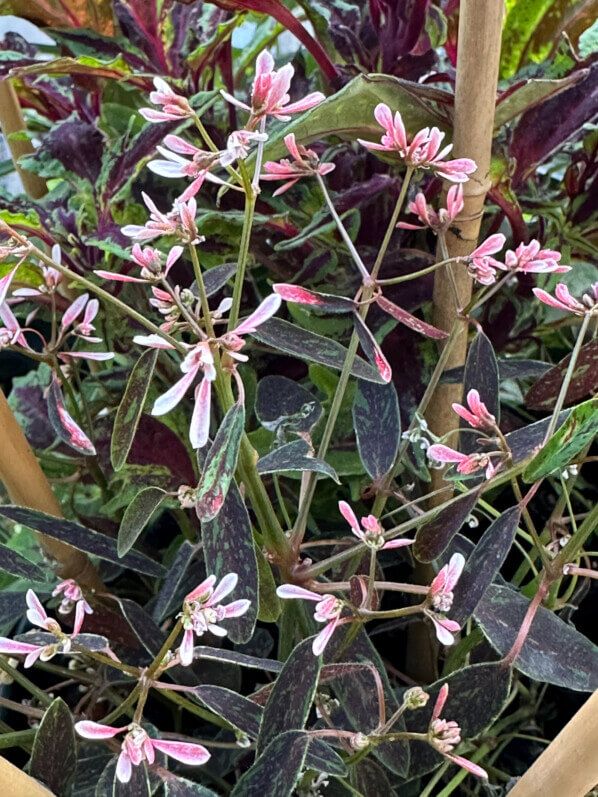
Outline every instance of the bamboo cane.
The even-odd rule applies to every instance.
[[[40,783],[16,767],[4,758],[0,756],[0,785],[2,786],[7,797],[40,797],[52,797],[53,793]]]
[[[25,130],[26,126],[20,105],[14,88],[9,79],[0,81],[0,126],[8,144],[13,162],[27,195],[35,199],[41,198],[47,191],[46,183],[44,179],[22,168],[18,161],[21,156],[33,153],[34,149],[29,139],[17,140],[10,140],[10,134]]]
[[[484,202],[489,186],[489,173],[502,32],[503,0],[461,0],[459,15],[458,51],[454,113],[453,156],[472,158],[479,168],[464,185],[464,208],[454,222],[459,234],[447,233],[448,258],[469,255],[477,245]],[[448,333],[456,322],[460,324],[459,332],[445,366],[447,370],[464,365],[466,356],[468,324],[458,320],[458,310],[466,305],[471,296],[472,283],[465,266],[457,264],[436,271],[433,299],[433,324]],[[426,681],[435,679],[436,645],[429,632],[429,627],[415,622],[410,629],[407,670]],[[439,384],[428,407],[426,419],[433,434],[442,436],[458,427],[458,418],[452,410],[452,403],[461,400],[462,385],[458,384]],[[415,577],[420,584],[429,583],[434,574],[430,564],[416,567]],[[432,470],[430,492],[445,486],[442,471]],[[447,491],[430,498],[431,508],[447,500]],[[452,268],[454,283],[447,268]],[[459,308],[456,301],[455,287],[459,298]]]
[[[509,793],[509,797],[582,797],[598,784],[598,690],[592,695],[522,777]]]

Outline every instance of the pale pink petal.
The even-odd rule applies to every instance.
[[[126,751],[122,750],[118,758],[116,769],[116,778],[122,783],[128,783],[130,780],[132,772],[132,766],[131,761]]]
[[[301,100],[284,106],[284,112],[289,114],[302,112],[311,108],[325,100],[326,98],[324,94],[320,92],[311,93]]]
[[[229,604],[223,607],[225,613],[225,617],[238,617],[244,615],[248,610],[251,604],[251,601],[247,599],[240,599]]]
[[[360,526],[356,516],[354,512],[348,503],[344,501],[340,501],[338,505],[340,511],[343,516],[350,526],[354,532],[360,532]]]
[[[282,300],[279,295],[273,293],[260,303],[257,309],[247,318],[242,321],[232,333],[239,335],[252,333],[262,324],[276,313],[280,306]]]
[[[66,362],[70,358],[79,358],[97,361],[106,361],[114,358],[114,353],[106,352],[84,352],[86,351],[78,352],[73,351],[69,352],[64,352],[57,355]],[[91,342],[97,342],[101,339],[86,338]]]
[[[451,448],[440,444],[436,444],[428,447],[428,453],[431,458],[439,462],[462,462],[468,459],[466,455]]]
[[[72,637],[74,637],[80,632],[82,625],[86,612],[86,605],[84,601],[78,601],[76,605],[75,616],[73,628]]]
[[[0,637],[0,653],[3,654],[10,655],[29,654],[41,650],[40,646],[34,645],[28,643],[15,641],[4,637]]]
[[[265,74],[271,73],[273,71],[275,64],[273,57],[267,50],[262,50],[256,59],[255,70],[255,79]]]
[[[140,115],[148,121],[155,123],[156,122],[160,122],[174,120],[179,118],[171,114],[165,112],[150,108],[140,108],[139,111]]]
[[[61,328],[64,330],[79,316],[88,300],[89,296],[88,294],[83,294],[77,298],[64,313],[61,324]]]
[[[138,283],[145,283],[148,281],[146,279],[138,278],[126,275],[100,270],[94,270],[94,273],[104,279],[115,281]]]
[[[445,704],[448,697],[449,691],[449,687],[447,683],[442,685],[442,686],[436,699],[431,719],[433,721],[439,718],[443,710]]]
[[[383,103],[379,103],[374,110],[374,116],[377,122],[390,134],[392,133],[394,126],[393,116],[390,107]]]
[[[0,305],[3,304],[7,296],[9,288],[13,278],[16,273],[18,267],[15,267],[3,277],[0,281]]]
[[[153,348],[166,349],[174,349],[174,346],[159,335],[153,334],[148,336],[138,335],[134,336],[133,341],[137,344]]]
[[[437,618],[431,615],[434,624],[437,638],[441,644],[448,646],[454,645],[455,641],[453,634],[460,630],[459,624],[450,620]]]
[[[314,655],[318,656],[322,653],[335,630],[340,618],[336,617],[329,623],[323,629],[314,639],[312,646],[312,650]]]
[[[391,540],[385,543],[382,550],[397,548],[407,546],[414,543],[416,541],[413,539],[399,538],[401,539],[397,539]]]
[[[33,666],[37,660],[41,657],[45,650],[45,648],[40,646],[36,648],[26,656],[24,663],[24,668],[29,668]],[[48,660],[52,656],[48,656],[45,660]]]
[[[152,410],[152,415],[159,416],[167,413],[177,406],[184,397],[186,392],[195,379],[200,366],[198,363],[196,368],[191,370],[178,381],[165,393],[155,400]]]
[[[285,584],[277,588],[276,592],[279,597],[289,599],[306,599],[319,602],[323,599],[322,595],[295,585]]]
[[[189,628],[184,631],[182,643],[179,648],[179,657],[183,666],[189,666],[193,663],[194,640],[194,636],[193,629]]]
[[[251,112],[251,108],[246,104],[238,100],[234,96],[223,90],[221,90],[220,93],[223,98],[235,106],[247,111]]]
[[[177,162],[173,162],[169,160],[153,160],[147,163],[148,169],[155,174],[168,178],[177,178],[185,175],[184,164]]]
[[[26,603],[29,608],[26,615],[29,622],[45,629],[48,618],[47,614],[37,595],[32,589],[28,589],[26,595]]]
[[[544,290],[539,288],[532,288],[533,292],[536,297],[541,301],[546,304],[552,307],[569,312],[570,311],[570,307],[556,299],[551,295]]]
[[[300,161],[302,160],[301,155],[297,147],[295,137],[296,136],[292,133],[284,137],[284,142],[288,150],[295,160]]]
[[[215,575],[210,575],[194,589],[186,595],[185,600],[190,602],[196,600],[197,598],[206,594],[212,589],[217,580]]]
[[[122,727],[118,728],[101,724],[91,721],[81,721],[76,723],[75,724],[75,729],[78,734],[84,738],[95,740],[99,740],[112,738],[119,733],[125,731],[127,727]]]
[[[481,778],[488,779],[488,774],[483,768],[465,758],[456,755],[448,754],[446,757],[454,763],[470,772],[471,773]]]
[[[196,387],[195,394],[195,402],[190,425],[189,433],[189,437],[191,444],[194,449],[199,449],[204,447],[208,441],[209,437],[211,396],[211,380],[204,376],[200,384]]]
[[[173,246],[168,255],[166,259],[165,272],[166,277],[169,271],[174,264],[180,257],[184,251],[184,247],[180,246]]]
[[[465,557],[460,553],[456,553],[452,555],[448,564],[447,575],[447,588],[450,592],[458,581],[465,565]]]
[[[151,742],[154,748],[182,763],[191,766],[197,766],[205,764],[210,759],[210,754],[204,746],[183,742],[171,741],[152,739]]]
[[[235,573],[230,573],[224,576],[210,597],[207,603],[208,606],[218,605],[227,595],[235,589],[238,581],[238,575]]]
[[[471,253],[471,258],[494,254],[499,251],[504,247],[505,241],[505,237],[501,232],[490,236]]]

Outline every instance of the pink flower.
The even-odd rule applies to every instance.
[[[99,303],[97,299],[89,300],[89,294],[83,294],[74,300],[64,313],[61,322],[61,331],[64,333],[78,318],[83,310],[85,309],[84,317],[82,321],[75,325],[72,331],[76,335],[85,339],[90,342],[101,342],[101,338],[91,336],[91,333],[96,330],[92,323],[98,313],[99,307]]]
[[[281,121],[289,121],[291,114],[305,111],[323,101],[326,97],[320,92],[311,93],[296,103],[288,104],[290,99],[288,92],[295,68],[290,64],[285,65],[279,71],[274,70],[274,60],[270,54],[264,50],[259,55],[256,61],[256,67],[251,96],[251,106],[241,102],[231,95],[223,91],[221,93],[226,100],[239,107],[250,112],[250,116],[247,127],[253,129],[259,121],[270,115]]]
[[[33,590],[29,589],[26,594],[26,603],[28,607],[26,616],[30,623],[53,635],[57,639],[54,643],[40,645],[17,641],[6,638],[0,636],[0,653],[8,655],[26,655],[24,667],[29,668],[39,659],[47,661],[57,654],[70,652],[72,639],[79,633],[85,614],[84,608],[78,606],[75,617],[73,632],[69,635],[64,633],[59,623],[54,619],[48,617],[46,611]]]
[[[442,444],[436,444],[429,447],[427,451],[431,460],[441,463],[458,463],[457,467],[457,471],[463,474],[470,474],[486,467],[486,478],[491,478],[498,469],[492,463],[488,454],[482,453],[474,453],[466,455]]]
[[[359,143],[371,150],[397,152],[405,161],[406,165],[414,168],[431,169],[439,176],[453,182],[464,182],[468,180],[468,175],[474,172],[477,167],[474,161],[464,158],[448,161],[442,160],[453,149],[451,144],[439,150],[445,135],[437,128],[424,128],[417,133],[409,143],[401,115],[398,111],[393,115],[388,105],[381,103],[376,106],[374,113],[375,118],[385,131],[379,144],[358,139]]]
[[[482,285],[492,285],[496,280],[496,269],[503,267],[498,261],[491,257],[491,255],[497,253],[503,248],[505,241],[505,236],[500,233],[491,236],[481,244],[468,256],[462,259],[468,263],[468,269],[470,276]]]
[[[448,759],[477,776],[483,778],[488,778],[486,771],[472,762],[460,756],[452,755],[452,749],[461,742],[461,730],[457,722],[443,720],[440,716],[448,696],[449,686],[445,683],[441,688],[434,707],[428,731],[428,739],[431,746]]]
[[[474,428],[493,429],[496,425],[496,418],[488,410],[485,404],[481,400],[478,390],[472,389],[467,393],[467,402],[469,409],[458,403],[453,403],[452,408],[456,413]]]
[[[444,565],[432,581],[429,591],[428,596],[434,609],[443,612],[449,611],[452,605],[454,597],[453,590],[459,579],[463,570],[465,563],[463,555],[459,553],[454,553],[448,564]]]
[[[166,258],[165,266],[162,265],[162,254],[159,250],[148,247],[142,248],[137,242],[132,249],[131,258],[141,269],[141,277],[134,277],[127,275],[100,270],[95,270],[94,273],[103,278],[115,281],[141,283],[156,282],[167,277],[171,268],[180,257],[185,249],[181,246],[172,247]]]
[[[558,264],[562,255],[558,251],[540,248],[540,243],[534,239],[527,245],[521,243],[515,251],[507,250],[504,264],[500,263],[496,264],[501,270],[525,273],[564,273],[570,271],[572,267]]]
[[[444,645],[449,646],[454,644],[456,640],[454,635],[460,631],[460,626],[457,622],[425,609],[425,614],[432,622],[435,628],[436,635],[439,642]]]
[[[162,78],[156,77],[153,82],[155,89],[149,96],[150,100],[153,104],[162,106],[162,111],[158,111],[151,108],[141,108],[139,112],[146,120],[154,123],[166,121],[177,121],[194,116],[194,113],[187,99],[175,93]]]
[[[136,225],[127,225],[121,230],[124,235],[139,241],[147,241],[162,235],[174,235],[184,243],[198,243],[204,239],[199,238],[195,220],[197,205],[195,198],[191,197],[188,201],[175,200],[173,208],[169,213],[165,214],[158,210],[154,202],[146,193],[142,192],[143,200],[150,212],[150,219],[144,226]]]
[[[285,180],[289,181],[274,192],[274,196],[282,194],[297,182],[300,178],[319,174],[323,176],[329,173],[335,169],[335,165],[331,163],[320,164],[317,154],[312,150],[296,144],[295,135],[291,133],[283,139],[294,160],[284,159],[279,162],[265,162],[264,167],[265,174],[261,176],[260,180]]]
[[[219,584],[214,588],[217,576],[211,575],[185,597],[181,614],[184,631],[183,640],[178,650],[181,664],[188,666],[193,662],[194,636],[201,636],[208,631],[217,636],[226,636],[227,630],[218,625],[222,620],[232,617],[239,617],[246,613],[249,608],[251,601],[246,599],[237,600],[225,606],[220,603],[236,587],[238,580],[237,574],[231,573],[223,577]]]
[[[462,184],[452,185],[447,194],[447,207],[441,209],[437,212],[428,206],[424,194],[420,192],[416,196],[415,200],[409,204],[409,211],[417,216],[422,221],[420,225],[403,222],[398,222],[397,227],[405,229],[422,229],[429,227],[436,234],[446,232],[464,207]]]
[[[43,284],[37,288],[20,288],[14,292],[14,296],[27,297],[54,293],[57,287],[64,277],[57,269],[39,263],[42,270]],[[54,244],[51,251],[51,260],[59,266],[61,262],[61,250],[59,244]]]
[[[248,130],[237,130],[230,134],[227,140],[227,147],[220,155],[220,164],[224,167],[229,166],[237,160],[243,160],[247,158],[251,141],[264,142],[269,138],[265,133],[261,133]]]
[[[344,501],[340,501],[338,505],[341,513],[350,526],[353,533],[364,543],[370,547],[378,550],[382,550],[403,547],[413,543],[413,539],[399,538],[385,542],[383,530],[378,521],[372,514],[361,518],[361,527],[356,516],[348,503]]]
[[[278,587],[276,591],[278,596],[284,599],[305,599],[317,602],[313,618],[318,622],[327,622],[326,627],[314,638],[312,649],[314,655],[319,655],[323,652],[335,629],[340,624],[344,603],[332,595],[322,595],[295,585],[285,584]]]
[[[83,593],[76,581],[72,579],[68,579],[59,583],[52,592],[52,596],[55,597],[61,594],[64,595],[58,608],[58,612],[62,614],[68,614],[72,609],[76,605],[76,617],[80,614],[92,614],[93,610],[84,598]]]
[[[552,307],[581,316],[595,311],[598,305],[598,281],[591,286],[589,291],[583,295],[581,301],[574,298],[571,294],[567,286],[563,283],[557,284],[554,297],[541,288],[533,288],[534,295],[544,303]]]
[[[180,197],[180,201],[186,201],[196,194],[205,180],[222,185],[226,182],[210,172],[218,164],[222,153],[214,153],[210,151],[203,150],[175,135],[167,135],[164,140],[165,147],[156,147],[165,160],[154,159],[148,163],[148,168],[154,173],[167,178],[187,177],[192,179],[192,183]],[[186,159],[183,155],[191,156],[191,160]]]
[[[117,779],[122,783],[129,783],[133,766],[137,766],[145,761],[150,765],[154,763],[156,750],[163,753],[188,766],[199,766],[204,764],[210,759],[210,754],[203,746],[186,742],[168,741],[151,738],[141,726],[135,722],[120,728],[104,725],[90,721],[80,721],[75,724],[75,728],[78,734],[84,738],[95,741],[108,739],[112,738],[118,734],[126,731],[117,764],[116,773]]]

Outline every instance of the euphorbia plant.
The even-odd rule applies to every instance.
[[[86,480],[96,505],[91,512],[73,503],[70,522],[13,506],[0,507],[2,517],[59,538],[96,558],[108,584],[104,592],[84,593],[72,579],[39,592],[63,597],[58,612],[75,612],[72,634],[50,618],[34,591],[27,590],[28,621],[43,629],[0,640],[0,652],[14,658],[1,666],[38,700],[40,688],[18,671],[19,655],[42,676],[77,683],[86,698],[68,703],[80,738],[107,743],[103,780],[145,786],[144,771],[184,791],[190,780],[236,794],[316,793],[327,777],[348,792],[372,770],[380,793],[452,762],[482,780],[493,776],[491,746],[474,741],[519,694],[512,672],[585,691],[596,686],[596,648],[550,610],[565,604],[575,579],[593,576],[578,565],[595,523],[595,511],[585,512],[579,527],[565,487],[573,534],[557,550],[535,522],[532,504],[543,482],[571,463],[583,465],[596,419],[595,401],[578,405],[566,421],[561,414],[587,331],[596,318],[593,294],[576,301],[565,286],[534,292],[543,303],[584,318],[550,417],[508,434],[499,414],[499,366],[479,318],[514,274],[565,273],[560,254],[535,239],[505,252],[505,233],[492,231],[467,258],[446,258],[445,238],[463,208],[461,186],[476,169],[469,158],[450,159],[437,125],[407,131],[400,110],[381,103],[370,109],[372,138],[353,145],[394,157],[401,186],[375,253],[364,253],[328,182],[339,171],[324,149],[298,134],[326,99],[318,90],[290,102],[292,68],[259,53],[250,94],[241,101],[228,90],[210,99],[223,115],[226,102],[240,109],[243,128],[213,131],[180,86],[158,77],[140,113],[149,126],[169,125],[147,170],[176,186],[175,200],[149,178],[134,214],[122,208],[117,250],[101,266],[66,243],[49,254],[9,218],[3,224],[2,256],[8,268],[0,283],[1,342],[44,366],[43,390],[66,481]],[[465,401],[452,407],[467,424],[459,438],[435,440],[421,417],[441,378],[454,337],[402,307],[394,289],[442,269],[465,268],[480,288],[459,316],[476,332],[464,373]],[[294,196],[308,196],[312,213],[328,223],[304,243],[315,249],[324,234],[347,267],[345,280],[264,277],[252,247],[259,232],[290,227]],[[405,622],[421,616],[441,646],[438,681],[404,689],[413,679],[384,664],[374,642],[382,631],[398,646]],[[435,358],[419,405],[403,409],[404,433],[395,385],[411,376],[396,370],[383,334],[399,323],[420,336]],[[432,233],[440,252],[419,269],[397,269],[388,254],[397,229]],[[457,463],[447,476],[457,492],[438,507],[422,508],[430,468]],[[575,679],[551,664],[556,630],[579,652]],[[313,385],[295,384],[263,363],[290,365],[291,357],[309,360]],[[15,577],[40,578],[37,565],[13,551],[0,554],[0,565]],[[426,197],[430,177],[449,181],[446,207],[433,208]],[[437,574],[425,585],[411,579],[413,559],[433,563]],[[235,232],[234,242],[210,241],[210,228],[221,215]],[[516,548],[524,553],[509,589],[498,574]],[[129,378],[112,387],[110,363],[127,364],[138,359]],[[475,542],[459,530],[482,517],[492,521]],[[284,180],[271,196],[285,195],[288,210],[270,212],[269,182]],[[160,445],[174,446],[177,455],[160,471]],[[291,158],[267,160],[282,140]],[[351,410],[356,433],[339,428]],[[151,522],[159,510],[178,524]],[[237,246],[233,264],[218,254]],[[200,770],[180,769],[157,754]],[[341,455],[350,447],[356,450],[348,466]],[[408,209],[421,223],[399,220]],[[329,330],[349,336],[346,348]],[[50,733],[44,716],[37,738]],[[39,238],[54,243],[50,225]]]

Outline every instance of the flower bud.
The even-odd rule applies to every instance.
[[[421,687],[418,686],[407,689],[403,696],[403,702],[407,710],[415,710],[425,706],[429,699],[429,694],[424,691]]]

